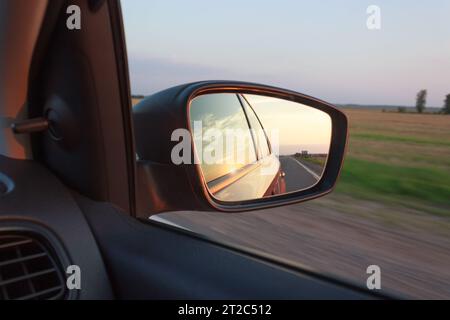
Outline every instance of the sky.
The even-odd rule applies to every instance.
[[[352,103],[376,105],[414,105],[417,92],[421,89],[428,89],[428,106],[442,107],[445,94],[450,93],[450,0],[423,1],[389,0],[304,1],[296,0],[231,0],[225,1],[189,0],[122,0],[122,6],[128,50],[132,94],[150,94],[172,86],[192,81],[224,79],[256,82],[280,87],[311,95],[333,103]],[[381,28],[377,30],[368,30],[366,23],[369,16],[366,11],[369,5],[377,5],[381,11]]]
[[[307,151],[310,153],[328,154],[331,141],[332,125],[330,116],[324,112],[299,103],[289,101],[275,98],[246,94],[245,97],[257,114],[271,143],[273,151],[277,154],[284,155],[291,155],[303,151]]]

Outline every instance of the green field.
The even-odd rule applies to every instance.
[[[346,194],[356,198],[399,204],[427,213],[450,217],[450,116],[389,113],[383,113],[379,110],[367,110],[345,109],[350,121],[350,138],[346,161],[336,192]]]

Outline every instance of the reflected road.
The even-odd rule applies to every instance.
[[[319,180],[320,173],[318,169],[309,164],[304,161],[299,161],[289,156],[280,156],[279,160],[280,160],[282,170],[285,172],[286,190],[288,192],[295,191],[311,187]]]

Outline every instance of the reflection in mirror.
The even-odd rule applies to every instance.
[[[203,177],[211,195],[221,201],[239,201],[250,200],[303,190],[312,187],[320,180],[326,164],[331,142],[331,117],[324,112],[309,106],[287,100],[259,95],[227,93],[215,93],[198,96],[191,101],[189,115],[196,157],[196,163],[200,166]]]

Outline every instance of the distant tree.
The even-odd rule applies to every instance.
[[[416,100],[416,108],[418,113],[421,113],[425,110],[426,106],[427,90],[422,90],[418,92]]]
[[[444,102],[444,106],[442,110],[443,113],[446,114],[450,114],[450,94],[448,94],[447,93],[446,98]]]
[[[404,107],[398,107],[398,112],[401,113],[405,113],[406,112],[406,108]]]

